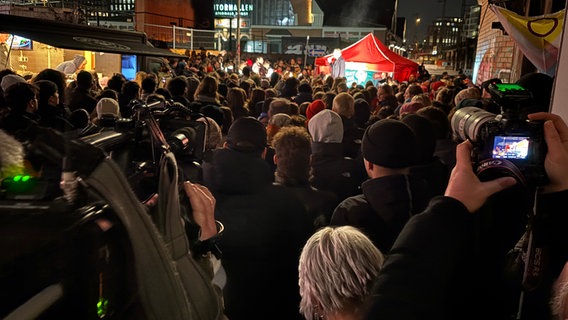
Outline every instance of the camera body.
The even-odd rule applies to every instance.
[[[491,84],[488,88],[493,100],[501,107],[501,113],[497,115],[475,107],[467,107],[457,110],[452,118],[451,125],[455,134],[463,140],[470,140],[474,146],[472,153],[472,159],[476,173],[483,181],[503,176],[512,176],[524,184],[530,186],[540,186],[546,184],[548,180],[544,167],[544,161],[547,150],[543,130],[543,122],[537,121],[528,121],[527,116],[533,106],[532,94],[517,84]]]

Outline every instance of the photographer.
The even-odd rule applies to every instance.
[[[511,177],[503,177],[483,182],[475,175],[470,157],[473,146],[468,140],[457,147],[457,160],[444,195],[433,199],[427,209],[421,214],[413,216],[405,226],[394,245],[376,282],[373,306],[367,319],[513,319],[550,319],[549,302],[553,280],[558,276],[568,257],[565,227],[568,223],[568,216],[558,209],[568,194],[568,127],[559,116],[547,113],[529,114],[529,120],[546,120],[544,127],[545,140],[548,146],[544,166],[550,182],[538,190],[535,220],[532,225],[535,237],[539,238],[539,247],[547,248],[548,260],[542,266],[544,274],[536,288],[531,288],[524,282],[524,294],[514,290],[505,291],[508,280],[503,265],[495,266],[496,274],[481,274],[468,272],[468,268],[463,268],[465,262],[470,263],[471,245],[477,240],[471,231],[477,222],[474,218],[491,197],[516,185],[516,181]],[[496,261],[486,258],[472,263],[480,265],[494,265]]]

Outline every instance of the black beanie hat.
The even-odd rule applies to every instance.
[[[417,143],[416,138],[412,130],[405,124],[399,120],[389,119],[382,119],[372,124],[365,132],[362,141],[362,153],[364,158],[371,163],[388,168],[402,168],[410,166],[414,164],[417,156]]]
[[[408,114],[402,118],[401,121],[409,126],[416,136],[417,142],[417,149],[418,153],[417,158],[417,164],[426,164],[432,161],[436,145],[436,137],[434,127],[430,120],[417,114]]]
[[[266,129],[262,123],[255,118],[246,116],[248,117],[241,117],[233,122],[228,131],[226,142],[228,147],[233,150],[250,153],[261,153],[267,145],[267,136]]]

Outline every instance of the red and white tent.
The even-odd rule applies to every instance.
[[[369,74],[372,74],[373,79],[381,79],[383,73],[390,74],[396,81],[407,81],[411,75],[418,76],[418,63],[403,57],[390,50],[375,36],[370,33],[357,42],[341,50],[342,56],[346,62],[346,78],[351,66],[354,73],[364,70]],[[333,53],[322,57],[316,58],[315,65],[320,72],[326,69],[329,70],[329,65],[328,58],[333,57]]]

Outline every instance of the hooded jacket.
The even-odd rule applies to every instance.
[[[56,70],[60,71],[66,74],[72,74],[76,72],[77,70],[86,59],[84,56],[80,55],[76,55],[72,60],[65,61],[60,64],[56,67]]]
[[[407,175],[392,175],[365,181],[361,186],[363,193],[346,199],[336,208],[332,216],[331,225],[348,225],[360,228],[375,244],[383,254],[388,254],[398,235],[410,217],[425,209],[431,197],[427,183],[423,180]]]

